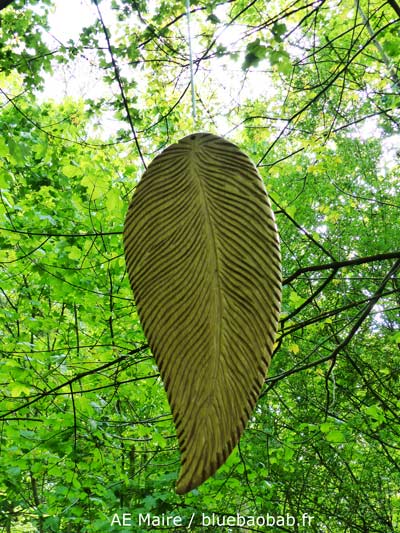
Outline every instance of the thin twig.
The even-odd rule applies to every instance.
[[[15,408],[0,415],[0,419],[7,419],[9,415],[13,414],[29,406],[46,397],[51,395],[61,389],[68,386],[68,387],[73,383],[93,374],[98,373],[106,369],[118,364],[134,354],[139,353],[145,349],[145,346],[144,346],[131,351],[128,355],[124,355],[117,358],[113,360],[108,362],[101,366],[78,374],[73,377],[72,378],[53,388],[43,392],[39,395],[31,400]]]
[[[120,74],[119,68],[116,61],[109,36],[109,33],[103,19],[101,11],[98,4],[98,0],[94,0],[95,5],[98,13],[99,18],[107,44],[107,45],[114,71],[115,77],[119,87],[121,96],[126,113],[129,124],[133,135],[135,144],[140,158],[144,167],[147,168],[138,140],[136,132],[130,112],[129,105],[125,93]]]

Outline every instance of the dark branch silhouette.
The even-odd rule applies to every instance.
[[[14,1],[12,0],[0,0],[0,10],[2,10]]]

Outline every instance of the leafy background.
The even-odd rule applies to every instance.
[[[275,526],[276,531],[349,532],[396,532],[400,522],[399,384],[400,364],[399,293],[400,244],[399,113],[400,6],[395,0],[298,2],[239,0],[190,2],[198,118],[192,119],[187,28],[184,2],[109,1],[75,2],[75,10],[91,7],[91,19],[73,38],[56,37],[51,28],[53,1],[17,0],[0,12],[0,350],[0,529],[5,532],[110,532],[122,530],[110,521],[115,512],[167,514],[189,518],[192,513],[256,516],[310,513],[315,519],[306,527]],[[164,390],[137,317],[125,269],[122,244],[123,221],[135,184],[146,166],[161,149],[192,131],[211,131],[236,143],[254,160],[270,193],[280,231],[283,258],[284,288],[281,325],[273,363],[256,409],[238,448],[213,478],[184,498],[173,491],[180,463],[177,443]]]

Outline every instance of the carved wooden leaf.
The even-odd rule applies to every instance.
[[[280,307],[281,287],[280,250],[274,218],[262,180],[249,158],[230,142],[210,134],[201,133],[188,136],[166,149],[152,161],[136,189],[125,220],[124,240],[127,268],[142,325],[164,381],[176,428],[181,454],[181,471],[177,486],[177,493],[185,493],[201,484],[221,466],[237,443],[257,401],[271,358]]]

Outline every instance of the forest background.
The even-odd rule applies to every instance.
[[[400,4],[395,0],[269,0],[207,0],[190,2],[196,113],[193,119],[186,5],[183,1],[110,0],[70,1],[70,20],[76,24],[85,8],[85,21],[73,37],[58,34],[50,24],[58,3],[48,0],[15,0],[0,12],[0,531],[10,533],[146,531],[136,522],[139,514],[181,516],[186,524],[195,513],[192,531],[201,531],[200,513],[218,516],[296,516],[299,524],[278,523],[272,528],[249,526],[242,531],[272,531],[393,533],[400,528],[400,339],[399,322],[400,294],[400,129]],[[284,285],[282,313],[274,359],[257,406],[238,447],[213,478],[184,497],[174,493],[180,458],[170,411],[158,371],[140,327],[126,273],[122,242],[123,220],[136,183],[147,165],[164,147],[194,131],[208,131],[229,138],[252,158],[265,182],[276,216],[281,238]],[[135,526],[122,528],[111,517],[130,512]],[[229,527],[209,526],[206,531],[232,531]],[[305,525],[300,521],[305,512],[314,519]]]

